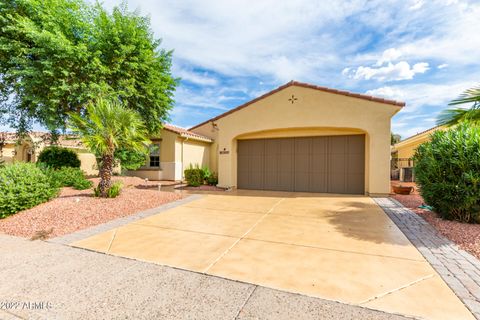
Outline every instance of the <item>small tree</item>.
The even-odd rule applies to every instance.
[[[111,185],[111,180],[114,163],[114,157],[116,149],[124,149],[141,152],[145,152],[146,147],[151,143],[147,137],[147,130],[140,115],[136,111],[126,108],[119,100],[109,100],[101,98],[89,103],[86,107],[86,112],[84,116],[71,113],[70,129],[81,136],[82,141],[90,150],[101,158],[101,162],[99,171],[100,181],[98,187],[99,195],[103,197],[107,197],[107,193]]]
[[[401,136],[398,134],[391,133],[391,145],[395,145],[397,143],[401,141]]]
[[[446,131],[438,130],[431,135],[431,141],[420,145],[417,149],[414,157],[416,182],[420,187],[420,192],[425,202],[433,207],[442,218],[467,222],[480,222],[480,127],[472,126],[467,123],[462,123],[457,126]]]

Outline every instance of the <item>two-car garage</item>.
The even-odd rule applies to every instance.
[[[356,194],[365,194],[365,135],[340,135],[338,136],[324,136],[238,140],[237,149],[238,188],[243,189],[270,190],[302,192],[310,192]]]
[[[273,190],[296,192],[306,192],[356,194],[375,196],[386,196],[390,191],[390,150],[391,118],[404,106],[403,102],[394,101],[362,94],[333,89],[292,81],[257,98],[191,128],[193,132],[209,137],[213,141],[211,145],[210,169],[218,173],[219,187],[232,189]]]

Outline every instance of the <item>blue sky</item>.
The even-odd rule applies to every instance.
[[[406,137],[433,126],[437,115],[453,99],[466,89],[480,83],[480,1],[430,0],[353,0],[349,1],[275,0],[248,1],[194,0],[171,1],[155,0],[129,0],[129,9],[138,9],[142,15],[149,15],[155,36],[163,39],[162,48],[174,50],[173,73],[182,79],[175,96],[176,104],[171,116],[171,123],[185,127],[189,127],[252,99],[293,79],[299,81],[404,101],[408,104],[392,121],[392,130]],[[116,0],[108,0],[103,3],[108,9],[120,3]]]

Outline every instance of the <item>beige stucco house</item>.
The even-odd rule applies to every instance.
[[[218,173],[219,187],[265,190],[377,195],[384,195],[390,193],[390,125],[392,116],[403,107],[405,103],[292,81],[253,100],[193,127],[189,130],[166,124],[158,135],[151,138],[150,154],[144,166],[128,174],[152,180],[182,180],[184,170],[190,166],[208,167],[212,171]],[[40,148],[29,156],[30,140],[24,144],[13,147],[19,160],[34,161]],[[91,166],[88,160],[82,160],[82,168]],[[84,151],[79,147],[79,156]]]
[[[429,141],[431,134],[438,130],[443,130],[446,128],[443,126],[437,126],[418,133],[403,140],[397,143],[391,147],[392,166],[392,170],[396,172],[395,174],[399,179],[401,181],[413,181],[415,180],[413,168],[414,166],[413,157],[417,148],[423,143]]]
[[[211,170],[218,172],[219,186],[252,189],[384,195],[390,193],[390,129],[391,117],[403,107],[404,103],[292,81],[247,103],[193,127],[189,131],[209,138],[213,141],[209,147],[209,161]]]

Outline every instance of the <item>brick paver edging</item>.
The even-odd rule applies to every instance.
[[[157,207],[136,213],[135,214],[120,218],[95,226],[62,236],[61,236],[47,240],[50,242],[61,244],[67,244],[84,239],[89,237],[127,224],[131,222],[135,221],[154,215],[167,210],[187,203],[193,201],[202,197],[202,195],[190,195],[182,199],[167,203]]]
[[[394,222],[437,272],[473,314],[478,319],[480,319],[480,261],[437,232],[435,228],[422,218],[410,210],[394,199],[388,198],[374,198],[374,200]]]

